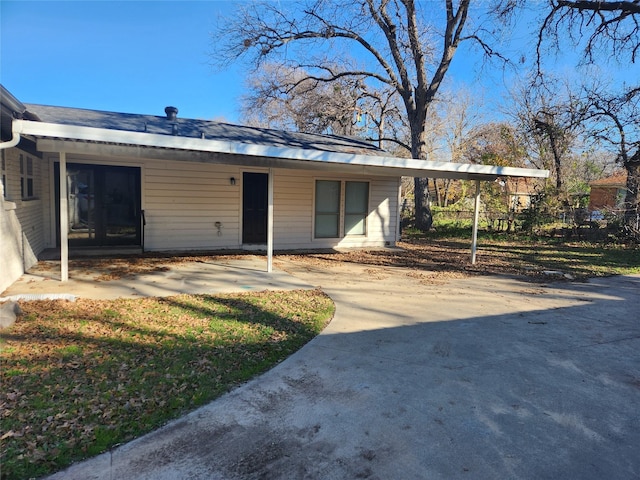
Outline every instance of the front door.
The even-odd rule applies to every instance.
[[[70,246],[92,246],[141,245],[140,198],[140,168],[98,165],[77,164],[69,163],[67,168],[68,212],[68,236]],[[59,223],[59,164],[55,164],[55,169],[57,232],[57,243],[60,244]]]
[[[268,174],[260,173],[243,173],[243,205],[242,236],[243,244],[266,244],[267,240],[268,180]]]

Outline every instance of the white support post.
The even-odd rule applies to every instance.
[[[474,264],[476,263],[477,241],[479,218],[480,202],[480,194],[481,190],[480,185],[480,180],[476,180],[476,189],[474,207],[474,213],[473,232],[472,236],[471,257],[471,263]]]
[[[274,193],[273,189],[274,181],[273,169],[270,167],[268,174],[268,203],[267,226],[267,272],[271,274],[273,267],[273,243],[274,223],[273,219],[274,209]]]
[[[59,200],[60,210],[60,249],[61,281],[64,282],[68,281],[69,277],[68,268],[68,205],[67,182],[66,152],[60,152],[59,157],[59,192],[60,196]]]

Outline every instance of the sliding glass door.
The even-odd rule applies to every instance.
[[[140,168],[69,163],[67,168],[68,212],[68,237],[70,246],[141,245],[140,197]],[[57,236],[59,245],[59,164],[56,164],[55,173],[56,197]]]

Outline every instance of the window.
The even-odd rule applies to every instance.
[[[369,182],[316,180],[315,214],[315,238],[337,238],[347,235],[366,235],[366,219],[368,214]],[[344,196],[344,202],[341,201]]]
[[[34,170],[33,161],[31,157],[26,156],[26,162],[22,153],[19,158],[20,174],[20,181],[21,195],[22,199],[31,199],[35,197],[34,186]]]
[[[337,181],[324,181],[318,180],[316,184],[315,230],[315,234],[316,238],[332,238],[339,237],[340,203],[340,198],[341,182]]]
[[[368,192],[369,184],[366,182],[346,182],[345,189],[345,210],[344,227],[346,235],[366,235],[366,220],[368,212]]]

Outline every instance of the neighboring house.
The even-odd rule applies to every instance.
[[[60,247],[64,281],[69,248],[109,248],[125,246],[147,251],[174,251],[226,249],[267,250],[270,270],[272,250],[393,246],[399,238],[400,184],[402,175],[494,181],[498,177],[546,177],[548,171],[395,158],[365,141],[333,136],[291,133],[208,121],[180,118],[177,109],[168,106],[163,117],[27,104],[22,104],[2,87],[3,174],[4,194],[2,207],[3,253],[11,248],[13,253],[2,257],[2,281],[0,291],[17,278],[15,274],[29,268],[43,249]]]
[[[532,197],[537,194],[536,188],[537,184],[534,178],[528,177],[515,177],[511,178],[507,178],[505,184],[505,190],[508,197],[508,201],[509,211],[514,212],[520,212],[530,207]]]
[[[614,210],[622,208],[627,189],[626,188],[627,176],[626,172],[621,172],[608,177],[590,182],[589,211]]]

